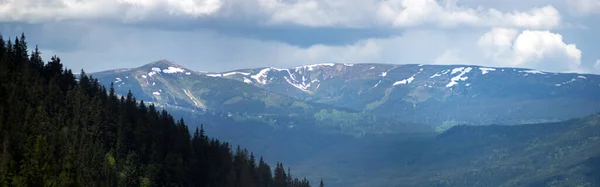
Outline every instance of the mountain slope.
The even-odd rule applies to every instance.
[[[438,125],[469,124],[511,124],[556,121],[585,116],[600,111],[600,76],[583,74],[551,73],[527,69],[511,68],[496,68],[460,65],[402,65],[380,64],[331,64],[309,65],[286,69],[270,68],[247,69],[221,73],[210,73],[206,76],[221,77],[236,80],[264,88],[270,91],[286,95],[306,101],[328,104],[374,114],[401,118],[406,121]]]
[[[134,95],[140,95],[137,99],[151,102],[174,109],[190,111],[196,115],[209,115],[230,118],[240,121],[258,121],[279,128],[310,128],[314,126],[332,131],[348,133],[360,135],[366,133],[384,133],[392,131],[415,131],[430,130],[429,126],[401,122],[393,118],[380,117],[326,104],[300,100],[289,96],[272,92],[256,86],[234,80],[197,73],[169,61],[161,60],[137,68],[93,73],[94,77],[99,79],[101,83],[108,85],[113,81],[116,93],[125,94],[130,90]],[[251,74],[241,73],[245,75]]]

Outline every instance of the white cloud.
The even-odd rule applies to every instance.
[[[478,41],[478,44],[482,49],[486,58],[495,59],[501,58],[512,50],[513,41],[518,36],[518,31],[513,29],[499,28],[491,29],[493,30],[482,35]]]
[[[551,5],[531,9],[524,12],[515,11],[511,12],[502,12],[496,9],[472,8],[458,5],[452,0],[439,1],[435,0],[369,0],[346,2],[348,1],[326,0],[288,1],[274,0],[87,0],[83,1],[71,0],[8,0],[7,3],[0,4],[0,21],[21,21],[36,22],[64,20],[107,19],[121,21],[154,20],[162,20],[170,16],[192,18],[209,16],[215,19],[257,19],[253,22],[265,24],[292,24],[315,27],[408,27],[428,25],[451,27],[463,25],[488,27],[492,26],[546,29],[557,27],[560,23],[561,18],[559,12]]]
[[[582,15],[593,14],[600,14],[600,0],[566,0],[567,4],[574,12],[574,13]]]
[[[500,26],[511,27],[534,28],[553,28],[558,26],[561,20],[559,11],[550,5],[539,8],[534,8],[526,12],[516,12],[504,13],[494,9],[489,9],[485,10],[480,7],[476,9],[458,6],[452,1],[446,1],[446,5],[441,5],[435,0],[388,0],[380,3],[378,13],[380,17],[396,26],[403,27],[426,23],[429,22],[443,26],[467,25],[482,26]]]
[[[521,67],[530,68],[548,71],[558,71],[581,72],[581,62],[582,52],[577,48],[575,44],[567,44],[563,41],[563,37],[559,34],[546,31],[538,31],[526,30],[519,33],[517,30],[500,28],[496,28],[481,36],[478,42],[478,46],[482,49],[487,59],[493,60],[496,66]]]
[[[220,9],[222,4],[221,0],[83,0],[6,0],[8,1],[0,4],[0,21],[16,21],[37,22],[70,20],[107,19],[125,21],[134,21],[151,18],[159,18],[161,15],[153,15],[159,12],[173,16],[180,16],[182,15],[195,17],[208,15],[216,13]]]
[[[265,22],[269,24],[294,24],[315,27],[331,27],[335,26],[344,27],[363,27],[370,21],[368,16],[364,16],[373,10],[372,4],[370,0],[360,1],[354,1],[350,3],[343,1],[310,0],[306,1],[294,1],[294,2],[275,0],[256,0],[258,3],[258,12],[252,12],[248,14],[264,14],[266,20]]]
[[[552,33],[548,31],[532,31],[526,30],[519,35],[515,41],[513,48],[516,56],[515,63],[520,64],[531,62],[539,62],[542,60],[548,60],[547,58],[554,60],[564,61],[564,63],[568,66],[570,70],[576,70],[580,64],[582,53],[576,46],[575,44],[568,44],[564,43],[562,36],[556,33]]]
[[[441,4],[435,0],[372,0],[356,1],[349,3],[342,1],[318,0],[288,2],[273,0],[258,0],[263,10],[267,10],[272,23],[288,23],[312,26],[335,26],[360,27],[376,25],[385,27],[389,26],[405,28],[430,24],[445,27],[452,27],[460,25],[475,26],[498,26],[528,28],[542,28],[547,29],[557,27],[561,21],[560,13],[551,5],[533,8],[525,12],[516,11],[504,13],[495,9],[473,8],[458,6],[455,1],[446,0]]]

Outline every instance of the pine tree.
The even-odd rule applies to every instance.
[[[288,185],[287,180],[287,176],[283,167],[283,164],[279,163],[278,162],[274,172],[274,187],[287,187]]]

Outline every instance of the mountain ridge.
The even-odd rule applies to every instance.
[[[366,133],[383,133],[397,129],[430,129],[425,125],[419,125],[406,123],[385,117],[377,117],[371,114],[366,114],[347,108],[309,101],[299,100],[290,96],[273,92],[259,87],[234,80],[211,76],[195,72],[167,61],[157,61],[140,67],[118,72],[107,71],[91,74],[100,80],[104,85],[114,84],[115,90],[119,93],[126,93],[130,91],[136,95],[142,100],[151,102],[163,106],[178,107],[182,110],[195,111],[204,115],[216,115],[239,120],[256,120],[271,126],[286,126],[290,128],[299,127],[298,123],[322,129],[328,129],[332,131],[341,131],[359,135]]]
[[[524,68],[502,68],[466,65],[385,64],[373,63],[356,64],[340,63],[327,63],[298,66],[286,69],[270,67],[234,70],[217,73],[205,73],[188,69],[174,62],[166,60],[159,60],[127,71],[136,71],[141,77],[150,77],[156,72],[166,76],[152,77],[157,79],[190,82],[201,80],[206,83],[211,82],[213,88],[220,88],[218,84],[229,85],[234,84],[247,90],[256,90],[247,86],[257,87],[269,92],[290,97],[301,102],[318,103],[368,114],[400,119],[406,122],[431,124],[446,129],[455,124],[511,124],[556,121],[588,115],[594,112],[600,112],[600,101],[596,95],[600,95],[600,76],[592,74],[560,73],[553,73]],[[130,85],[130,89],[143,90],[141,95],[148,96],[143,100],[157,100],[165,104],[191,106],[206,110],[203,97],[191,94],[191,85],[166,86],[162,89],[151,91],[147,89],[155,83],[138,79],[138,83]],[[94,74],[100,76],[118,73],[110,70]],[[577,108],[574,110],[563,110],[549,111],[548,108]],[[535,108],[531,110],[522,107],[521,101]],[[171,97],[162,91],[168,90],[177,96]],[[249,86],[222,80],[224,79],[237,81]],[[510,120],[507,116],[515,118]]]
[[[417,109],[421,106],[425,107],[429,105],[440,106],[451,110],[453,103],[465,103],[469,105],[482,105],[486,102],[470,103],[477,97],[485,97],[502,103],[515,104],[520,101],[535,101],[541,97],[549,99],[563,97],[567,97],[577,103],[580,98],[598,103],[596,94],[600,94],[600,76],[592,74],[560,73],[553,73],[524,68],[497,68],[467,65],[427,65],[407,64],[403,65],[381,64],[353,64],[331,63],[302,66],[288,69],[268,68],[261,68],[237,70],[214,74],[205,74],[209,76],[220,77],[236,80],[264,88],[271,91],[307,101],[311,101],[345,107],[364,112],[390,115],[396,117],[412,116],[414,112],[423,113],[426,109]],[[509,123],[514,124],[529,120],[547,120],[549,116],[539,116],[538,119],[522,119],[511,121],[507,121],[458,118],[454,120],[464,121],[474,124]],[[446,120],[440,118],[433,121],[415,119],[411,122],[431,123],[443,124]],[[590,114],[589,111],[581,114],[562,117],[558,120],[572,117],[580,117]],[[441,111],[446,119],[459,115]],[[511,109],[507,106],[489,110],[507,111]],[[552,101],[551,108],[560,105],[560,101]],[[599,108],[592,108],[590,112],[598,112]],[[506,114],[495,119],[504,119]],[[395,113],[390,111],[405,111]]]

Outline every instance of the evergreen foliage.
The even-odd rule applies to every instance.
[[[64,68],[59,57],[54,56],[48,63],[44,63],[37,47],[29,55],[25,36],[6,41],[0,36],[0,186],[211,186],[254,187],[310,187],[308,180],[292,179],[290,172],[286,173],[281,163],[277,164],[273,177],[271,169],[261,157],[257,165],[253,154],[238,147],[234,152],[229,144],[206,136],[202,128],[196,128],[192,136],[183,119],[177,120],[167,112],[143,101],[137,101],[131,92],[125,96],[117,96],[112,85],[108,90],[99,84],[98,80],[88,75],[82,70],[78,81],[69,69]]]

